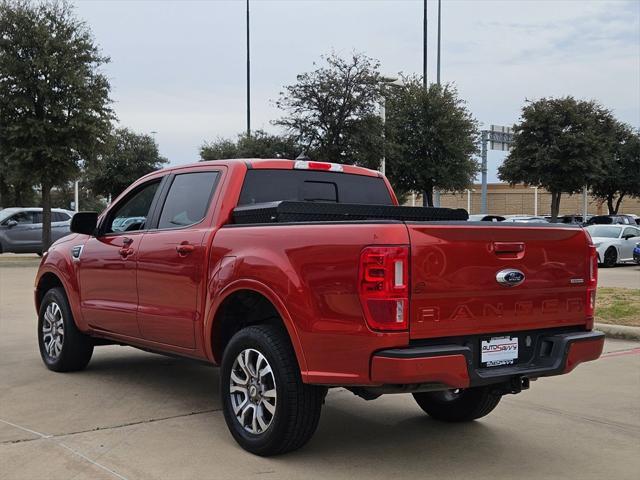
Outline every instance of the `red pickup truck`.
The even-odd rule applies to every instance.
[[[597,255],[585,230],[567,225],[469,222],[465,211],[399,206],[390,185],[380,173],[352,166],[310,161],[272,160],[230,160],[197,163],[153,172],[134,183],[101,214],[81,212],[72,219],[72,234],[56,242],[43,257],[34,287],[41,357],[49,369],[61,372],[84,369],[97,345],[124,344],[150,351],[199,359],[221,366],[221,399],[228,428],[243,449],[264,456],[293,450],[305,444],[315,431],[328,387],[343,387],[368,400],[387,393],[411,393],[421,408],[436,420],[470,421],[488,414],[505,394],[518,393],[539,377],[568,373],[580,363],[600,357],[604,336],[592,330],[597,276]]]

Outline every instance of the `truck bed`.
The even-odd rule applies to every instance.
[[[287,223],[296,222],[320,222],[362,220],[391,220],[420,222],[427,221],[464,221],[468,219],[468,215],[465,209],[436,208],[432,207],[412,207],[389,205],[375,205],[317,202],[291,201],[278,201],[248,205],[235,208],[233,212],[233,220],[235,224]]]

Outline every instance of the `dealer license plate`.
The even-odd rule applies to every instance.
[[[507,337],[494,337],[488,340],[481,341],[481,362],[482,366],[489,367],[508,365],[512,365],[516,363],[518,356],[518,338],[506,336]]]

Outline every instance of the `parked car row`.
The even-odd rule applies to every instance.
[[[582,215],[567,215],[559,217],[556,223],[560,223],[584,226],[591,236],[597,249],[598,257],[598,264],[605,267],[612,267],[618,264],[632,262],[640,264],[640,225],[640,217],[629,214],[622,215],[600,215],[588,217],[584,223]],[[544,224],[550,222],[551,216],[530,216],[516,215],[510,216],[488,215],[469,215],[469,221],[479,221],[533,224],[537,223]]]
[[[33,253],[42,254],[42,208],[7,208],[0,211],[0,253]],[[53,208],[51,214],[51,230],[52,242],[57,240],[69,234],[71,219],[75,212]]]
[[[638,260],[634,252],[637,248],[640,241],[640,227],[620,225],[590,225],[585,228],[589,233],[596,248],[598,256],[598,263],[606,267],[612,267],[619,263],[624,263]]]
[[[578,225],[612,225],[616,224],[625,225],[640,225],[640,216],[632,214],[606,215],[587,215],[585,220],[582,215],[574,215],[569,215],[559,216],[555,223],[571,224]],[[495,215],[474,214],[469,216],[469,221],[489,221],[496,222],[498,221],[524,223],[550,223],[552,218],[550,215],[541,216],[533,215],[509,215],[505,216]]]

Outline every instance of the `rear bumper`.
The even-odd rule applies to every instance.
[[[503,367],[479,368],[479,361],[470,347],[461,345],[440,345],[390,349],[376,352],[371,361],[371,381],[376,384],[384,385],[432,384],[450,388],[462,388],[508,382],[518,378],[534,378],[564,374],[573,370],[578,364],[596,359],[601,355],[604,343],[604,334],[596,331],[541,335],[534,352],[526,362]]]

